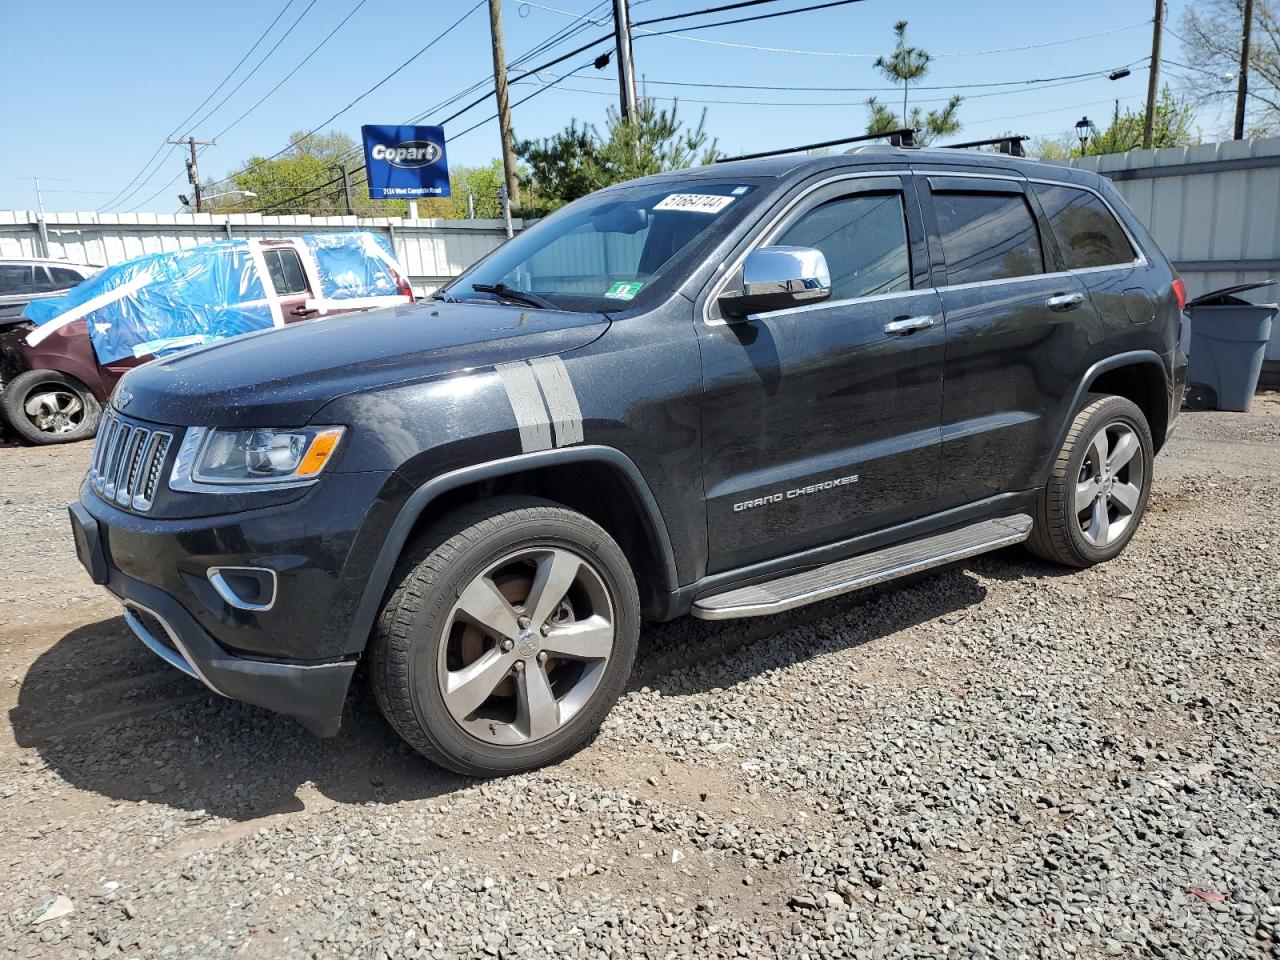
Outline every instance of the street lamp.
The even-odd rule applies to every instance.
[[[1096,135],[1097,129],[1094,123],[1087,116],[1083,116],[1080,120],[1076,122],[1075,127],[1080,144],[1082,153],[1083,153],[1091,136]]]
[[[242,196],[246,198],[255,198],[258,196],[255,192],[246,190],[231,190],[216,194],[203,196],[200,198],[202,204],[224,197],[237,196]],[[192,207],[191,199],[185,194],[181,194],[177,196],[183,206]]]

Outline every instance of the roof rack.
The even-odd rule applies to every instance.
[[[1022,158],[1026,155],[1021,144],[1031,138],[1024,135],[1011,135],[1002,137],[959,143],[940,145],[941,147],[951,149],[958,149],[988,146],[998,146],[1000,153]]]
[[[884,139],[888,139],[893,146],[914,147],[914,128],[903,128],[894,130],[839,139],[793,147],[717,159],[716,163],[765,158],[853,143]]]

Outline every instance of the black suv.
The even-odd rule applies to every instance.
[[[1183,284],[1108,182],[1088,172],[993,154],[872,146],[831,157],[783,157],[728,163],[625,183],[579,200],[508,242],[425,303],[254,334],[145,365],[124,378],[107,413],[72,521],[81,561],[123,603],[128,623],[151,650],[219,693],[294,716],[320,735],[336,733],[349,683],[362,656],[379,705],[398,733],[429,758],[459,771],[491,775],[556,761],[588,741],[626,684],[642,620],[762,616],[1016,542],[1060,564],[1085,566],[1114,558],[1132,537],[1149,497],[1154,456],[1169,435],[1185,384],[1185,357],[1178,342]]]

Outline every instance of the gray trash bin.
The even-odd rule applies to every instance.
[[[1187,404],[1190,409],[1213,409],[1244,412],[1249,410],[1258,381],[1274,318],[1280,308],[1275,304],[1251,304],[1235,294],[1276,283],[1274,279],[1231,287],[1205,294],[1187,303],[1186,310],[1191,320]]]

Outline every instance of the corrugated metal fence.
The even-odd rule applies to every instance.
[[[1280,276],[1280,138],[1247,141],[1235,141],[1180,148],[1135,151],[1073,160],[1070,165],[1098,172],[1112,179],[1119,192],[1185,277],[1191,296],[1235,283]]]
[[[219,238],[279,238],[311,233],[367,230],[387,237],[419,292],[427,294],[505,241],[505,228],[501,220],[407,220],[396,218],[318,217],[306,215],[282,217],[253,214],[146,214],[46,213],[42,218],[30,211],[0,211],[0,257],[51,257],[108,266],[145,253],[177,251]]]

